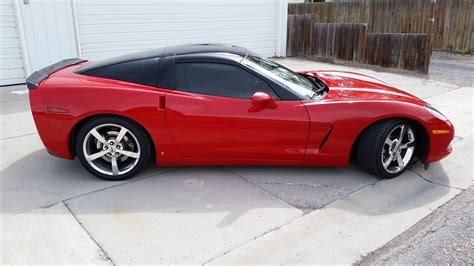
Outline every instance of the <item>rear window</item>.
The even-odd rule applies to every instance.
[[[157,73],[157,69],[154,69],[148,59],[142,59],[144,60],[139,60],[124,62],[93,69],[83,73],[84,75],[106,78],[123,81],[145,85],[152,86],[156,86]]]

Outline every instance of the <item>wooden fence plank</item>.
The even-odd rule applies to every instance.
[[[385,33],[367,33],[368,28],[366,24],[344,23],[316,23],[317,19],[315,15],[288,15],[287,56],[312,57],[334,59],[350,61],[380,66],[390,68],[397,68],[420,72],[427,73],[429,64],[429,59],[431,50],[430,45],[430,39],[427,34]]]
[[[429,37],[425,34],[414,34],[392,33],[367,33],[364,63],[372,65],[377,65],[390,68],[397,68],[424,73],[428,72],[430,52],[429,45]]]
[[[324,58],[336,59],[362,62],[363,60],[365,44],[365,37],[367,30],[367,25],[365,24],[325,23],[313,23],[312,31],[312,35],[309,41],[311,44],[311,48],[306,55]],[[301,55],[301,52],[292,51],[292,55],[297,54]],[[294,47],[291,43],[289,47]]]
[[[311,14],[315,16],[318,23],[363,23],[368,24],[368,33],[420,33],[431,34],[433,31],[433,49],[444,50],[450,50],[460,52],[465,52],[474,51],[474,0],[438,0],[434,3],[430,0],[333,0],[329,2],[305,3],[289,4],[288,10],[289,14]],[[431,13],[432,4],[434,4],[436,12],[432,30]]]

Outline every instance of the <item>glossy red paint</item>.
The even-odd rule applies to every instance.
[[[280,161],[290,164],[299,164],[304,156],[309,128],[309,118],[305,106],[299,101],[279,101],[275,109],[265,108],[255,110],[251,100],[201,95],[177,91],[169,91],[167,95],[166,123],[171,137],[184,158],[213,159],[212,161],[207,160],[207,164],[214,162],[214,159],[222,160],[235,160],[243,162],[260,161],[266,164],[276,164]],[[191,165],[193,160],[187,160]]]
[[[277,165],[344,166],[348,164],[353,145],[362,131],[372,124],[387,118],[406,118],[417,122],[425,131],[429,148],[423,162],[431,162],[442,159],[451,152],[450,144],[454,135],[454,128],[450,122],[441,120],[426,110],[424,102],[412,95],[396,89],[370,77],[348,72],[326,71],[309,71],[303,73],[319,77],[330,87],[329,93],[319,101],[273,100],[268,94],[258,93],[251,99],[238,99],[196,94],[77,74],[72,71],[85,63],[62,69],[52,74],[35,89],[30,90],[30,103],[37,128],[41,138],[48,151],[57,156],[71,160],[75,155],[71,148],[75,130],[90,117],[107,114],[129,118],[142,126],[153,140],[157,165],[250,165],[254,164]],[[433,134],[432,130],[449,130],[448,134]]]
[[[252,105],[254,105],[254,107],[250,109],[248,109],[252,112],[260,111],[266,109],[266,108],[271,109],[275,109],[279,106],[275,103],[275,101],[271,96],[266,93],[262,92],[257,92],[252,96],[251,101]]]

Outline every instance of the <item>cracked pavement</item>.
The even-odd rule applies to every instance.
[[[474,212],[474,189],[471,187],[437,210],[425,218],[418,224],[414,226],[390,242],[385,246],[373,252],[358,263],[363,265],[372,264],[378,265],[383,264],[395,265],[396,264],[425,264],[438,265],[443,264],[470,265],[474,264],[474,226],[473,214]]]
[[[453,154],[442,162],[433,164],[426,172],[421,164],[415,165],[401,177],[389,180],[379,180],[353,166],[345,168],[278,167],[190,167],[168,168],[150,166],[132,180],[113,182],[102,181],[88,174],[77,160],[69,161],[56,158],[46,153],[38,136],[30,113],[27,95],[22,93],[24,86],[0,87],[0,170],[0,212],[1,234],[0,247],[1,263],[195,263],[199,264],[246,263],[353,263],[379,249],[472,185],[473,88],[462,84],[452,84],[423,77],[395,74],[288,58],[278,60],[293,70],[314,69],[331,69],[355,71],[375,77],[418,96],[433,104],[450,118],[456,128],[456,140]],[[404,256],[392,254],[395,263]]]

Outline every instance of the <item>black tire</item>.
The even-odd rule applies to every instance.
[[[83,167],[92,174],[104,180],[113,181],[118,181],[128,179],[134,176],[142,170],[147,164],[151,156],[151,142],[145,131],[136,123],[130,120],[113,116],[102,116],[93,118],[85,123],[81,128],[77,136],[75,146],[76,153]],[[99,126],[110,124],[118,125],[127,129],[132,135],[128,135],[130,139],[136,140],[138,142],[139,150],[139,157],[134,162],[133,167],[129,167],[128,172],[121,174],[111,175],[102,173],[89,164],[84,153],[84,141],[91,130]],[[103,160],[108,159],[103,156],[96,160]]]
[[[393,130],[403,125],[415,132],[415,127],[412,122],[401,119],[390,119],[375,124],[367,128],[360,137],[357,148],[357,157],[360,167],[367,171],[371,174],[383,179],[387,179],[396,177],[402,174],[408,167],[415,157],[415,152],[413,149],[411,160],[404,167],[401,171],[394,173],[389,172],[384,168],[382,160],[383,160],[382,154],[386,139]],[[413,143],[409,146],[413,146],[416,150],[416,138],[414,138]]]

